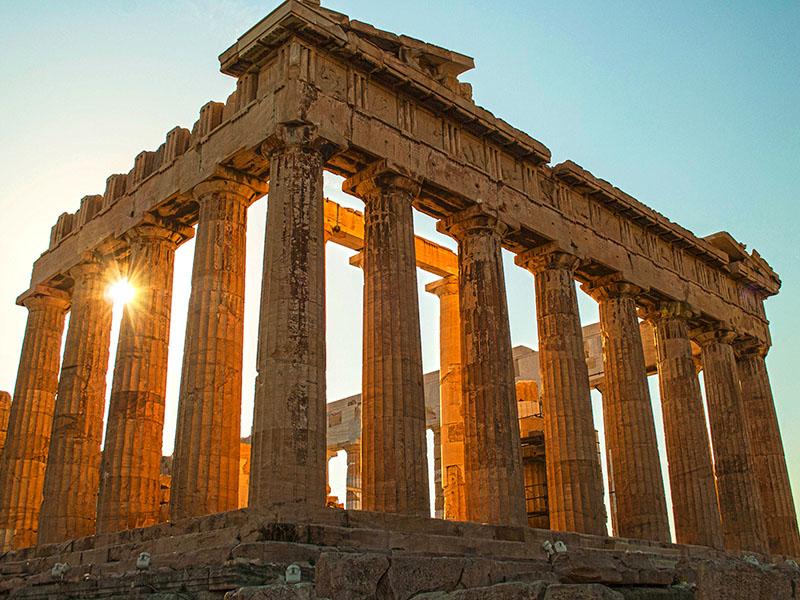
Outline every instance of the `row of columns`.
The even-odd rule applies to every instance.
[[[101,258],[90,257],[71,274],[75,282],[72,297],[56,290],[41,288],[25,300],[29,316],[6,444],[0,464],[0,543],[6,548],[51,542],[92,534],[97,491],[96,531],[108,533],[158,522],[158,496],[174,251],[193,231],[155,218],[129,232],[129,276],[137,290],[136,303],[126,306],[119,338],[104,452],[99,455],[110,317]],[[325,283],[322,172],[332,147],[307,126],[285,127],[261,149],[271,163],[253,429],[250,506],[325,504]],[[701,335],[718,496],[718,503],[701,397],[689,341],[689,316],[677,305],[666,305],[653,313],[678,542],[798,556],[800,547],[778,427],[762,353],[742,352],[737,365],[732,336],[715,332]],[[476,205],[440,222],[440,229],[458,241],[459,275],[427,288],[442,300],[442,464],[446,517],[519,526],[527,524],[508,313],[501,250],[507,228],[497,214]],[[365,201],[363,415],[361,451],[362,509],[429,515],[423,391],[412,208],[420,184],[394,166],[381,162],[351,178],[343,187]],[[264,191],[262,184],[223,177],[194,189],[199,215],[179,407],[171,515],[175,519],[237,508],[246,207]],[[552,528],[604,535],[603,498],[575,286],[576,257],[552,247],[521,254],[517,262],[535,275]],[[615,531],[620,536],[669,541],[665,498],[637,315],[638,288],[612,276],[585,288],[599,302],[606,378],[603,397],[609,471],[615,494]],[[59,378],[60,337],[71,301],[70,327]]]

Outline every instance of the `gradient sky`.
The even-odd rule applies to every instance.
[[[796,204],[800,176],[800,5],[797,1],[636,2],[438,1],[323,0],[324,5],[382,28],[416,37],[476,57],[477,69],[462,78],[474,85],[476,102],[550,147],[554,164],[570,158],[701,236],[724,230],[761,253],[784,279],[782,293],[766,303],[775,343],[768,362],[796,497],[800,497],[800,384],[798,380],[800,317],[800,221]],[[278,1],[226,0],[18,2],[0,0],[0,142],[0,209],[6,230],[0,238],[0,389],[13,390],[26,315],[13,301],[28,287],[31,263],[47,246],[50,228],[62,212],[76,210],[82,195],[102,193],[107,175],[129,170],[138,151],[156,148],[175,124],[191,128],[201,105],[210,100],[225,101],[235,81],[219,73],[217,56],[277,5]],[[351,251],[328,245],[328,384],[330,401],[359,392],[362,274],[347,264]],[[243,432],[249,433],[255,370],[255,346],[266,201],[250,209]],[[193,247],[189,242],[177,252],[164,452],[171,453]],[[505,257],[513,343],[536,347],[532,278]],[[421,290],[422,339],[425,371],[438,369],[438,300]],[[360,201],[342,196],[336,177],[327,177],[326,193],[349,206],[360,207]],[[432,219],[417,215],[418,232],[454,247],[451,241],[434,233]],[[597,321],[596,304],[581,296],[583,322]],[[651,377],[654,409],[664,457],[657,386]],[[597,427],[602,431],[598,397],[594,398]],[[419,273],[420,288],[432,277]]]

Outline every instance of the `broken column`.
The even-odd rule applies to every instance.
[[[70,270],[74,283],[69,325],[67,334],[55,408],[40,518],[39,544],[56,543],[95,534],[96,512],[100,473],[101,448],[112,315],[112,304],[106,293],[109,283],[106,266],[102,260],[92,257]]]
[[[235,510],[239,503],[240,441],[247,213],[252,201],[266,190],[264,184],[255,184],[258,189],[231,179],[216,179],[199,184],[193,191],[199,210],[192,278],[192,290],[190,294],[176,432],[170,503],[171,520]]]
[[[279,504],[324,507],[326,495],[325,466],[326,443],[325,274],[323,183],[324,143],[317,135],[314,127],[306,125],[286,125],[261,148],[270,161],[270,174],[258,348],[249,506],[263,508]]]
[[[535,279],[537,324],[539,339],[539,359],[542,387],[541,398],[544,426],[550,527],[555,530],[603,535],[607,534],[602,481],[593,420],[588,371],[583,344],[583,338],[575,286],[574,272],[580,263],[578,257],[550,248],[529,251],[517,257],[517,263],[531,271]]]
[[[754,470],[753,454],[749,443],[747,419],[744,409],[733,345],[737,335],[721,326],[698,334],[696,341],[701,345],[704,379],[711,431],[718,496],[725,549],[732,551],[744,550],[767,553],[768,548],[758,483]]]
[[[616,536],[670,542],[670,537],[663,481],[637,311],[636,298],[642,290],[634,285],[618,280],[601,280],[585,288],[599,302],[600,324],[603,349],[604,381],[602,393],[605,435],[610,489],[615,490]]]
[[[449,276],[427,285],[425,290],[440,297],[440,395],[441,465],[444,502],[444,519],[463,521],[467,519],[464,491],[464,406],[462,390],[461,334],[458,289],[458,277]]]
[[[419,191],[419,184],[382,162],[352,176],[343,185],[343,190],[362,199],[365,203],[363,265],[364,280],[363,373],[362,381],[361,452],[362,510],[431,516],[427,466],[426,417],[422,364],[412,203]]]
[[[478,205],[454,214],[439,225],[440,230],[451,235],[459,242],[459,285],[464,412],[465,494],[468,520],[493,524],[523,526],[527,524],[511,342],[501,250],[502,239],[508,228],[493,211]]]
[[[125,306],[119,335],[102,463],[97,524],[97,533],[107,533],[152,525],[160,521],[160,475],[173,278],[174,255],[178,245],[193,235],[193,228],[170,224],[152,216],[144,223],[129,231],[125,236],[130,247],[128,279],[136,292],[135,299]]]
[[[659,305],[648,317],[654,327],[661,400],[676,539],[677,543],[707,546],[721,549],[723,545],[721,525],[704,406],[691,347],[688,319],[694,315],[685,303],[672,302]]]
[[[759,344],[748,344],[739,348],[737,363],[742,395],[742,405],[745,413],[753,466],[760,493],[769,550],[772,554],[800,558],[800,536],[793,497],[790,485],[783,445],[765,360],[769,348]]]
[[[66,312],[69,306],[69,295],[63,291],[44,286],[37,286],[33,293],[23,300],[22,304],[29,310],[5,444],[0,462],[0,551],[29,547],[35,545],[37,540],[39,515],[58,381],[62,339]]]

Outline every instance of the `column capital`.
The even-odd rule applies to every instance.
[[[430,293],[434,294],[440,298],[447,296],[457,295],[459,291],[459,286],[458,277],[454,275],[450,275],[430,283],[425,286],[425,290]]]
[[[316,152],[322,155],[323,160],[327,160],[347,146],[345,138],[337,139],[332,139],[328,136],[320,136],[319,129],[316,125],[308,123],[284,123],[278,125],[274,133],[263,142],[258,151],[261,156],[269,159],[277,153],[293,149],[309,152]]]
[[[18,304],[23,305],[31,311],[43,308],[55,307],[60,308],[66,311],[70,305],[70,294],[63,290],[45,285],[40,284],[34,287],[31,291],[18,301]]]
[[[518,254],[515,259],[515,264],[528,270],[535,275],[545,270],[568,270],[573,273],[581,264],[581,259],[573,254],[564,251],[553,243],[531,249]]]
[[[519,229],[519,224],[500,215],[499,211],[495,208],[482,204],[476,204],[452,214],[437,223],[437,231],[453,237],[457,240],[472,234],[490,234],[502,238],[510,232]]]
[[[582,285],[582,289],[597,301],[629,297],[635,300],[643,293],[644,289],[634,284],[625,280],[618,274],[613,274],[609,276],[598,278],[587,284]]]
[[[737,340],[737,333],[730,329],[724,324],[714,324],[692,332],[694,341],[703,348],[716,343],[732,345]]]
[[[369,201],[376,195],[394,191],[404,192],[414,198],[419,195],[421,187],[420,178],[414,175],[404,168],[388,160],[384,159],[374,162],[364,169],[358,172],[343,182],[342,188],[344,192]]]
[[[769,345],[757,339],[749,338],[749,339],[737,341],[734,347],[737,359],[740,359],[748,357],[755,357],[766,358],[767,355],[770,349]]]
[[[364,262],[364,251],[360,250],[349,259],[349,263],[350,265],[363,270]]]
[[[662,319],[679,319],[687,321],[698,316],[700,314],[695,310],[686,302],[669,300],[655,303],[642,310],[640,314],[643,319],[654,323]]]
[[[132,228],[123,234],[124,238],[129,244],[141,240],[162,240],[177,246],[194,237],[194,228],[177,222],[168,220],[151,214],[146,214],[142,222]]]
[[[267,181],[221,166],[217,166],[213,178],[202,182],[195,186],[192,191],[192,198],[198,202],[206,201],[222,195],[235,198],[248,207],[256,200],[269,192],[269,185]]]

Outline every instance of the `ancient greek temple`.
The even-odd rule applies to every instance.
[[[571,161],[553,165],[547,146],[474,104],[471,86],[458,79],[475,65],[470,57],[359,22],[310,0],[287,0],[220,54],[221,71],[237,81],[228,101],[206,103],[192,129],[173,128],[159,148],[137,155],[130,173],[110,175],[104,193],[84,197],[77,212],[61,215],[19,301],[29,315],[13,398],[0,395],[0,542],[1,595],[45,585],[54,563],[72,568],[46,585],[80,585],[141,552],[167,566],[180,548],[185,568],[218,563],[202,552],[208,538],[236,530],[236,542],[301,544],[318,549],[314,560],[290,555],[314,581],[319,598],[409,598],[391,576],[374,584],[394,586],[395,596],[331,592],[347,571],[349,547],[384,561],[398,578],[409,570],[396,561],[461,560],[476,554],[495,564],[548,565],[559,584],[670,586],[691,569],[696,584],[762,568],[736,585],[753,599],[761,590],[800,580],[789,559],[800,557],[800,536],[765,358],[772,342],[763,303],[780,290],[780,279],[764,259],[724,232],[701,238]],[[357,410],[358,444],[348,447],[361,510],[326,508],[326,469],[334,414],[326,404],[325,243],[340,244],[358,251],[353,263],[363,271],[363,382]],[[268,205],[246,509],[240,509],[242,370],[247,208],[257,201]],[[162,446],[175,249],[192,237],[195,248],[168,510],[161,509]],[[517,267],[533,273],[538,334],[536,415],[520,413],[527,392],[515,372],[501,250],[515,253]],[[441,368],[433,414],[426,404],[421,355],[417,267],[441,277],[426,289],[440,299]],[[525,416],[536,416],[542,454],[538,476],[547,486],[546,530],[526,509]],[[106,287],[125,275],[137,289],[137,300],[124,308],[107,411],[104,407],[112,318]],[[597,300],[600,317],[595,366],[588,364],[575,284]],[[431,519],[425,430],[435,425],[440,476],[442,519]],[[669,470],[662,473],[647,375],[658,373]],[[438,220],[438,230],[457,241],[457,253],[414,235],[412,209]],[[343,191],[364,201],[363,215],[324,199],[325,171],[344,177]],[[600,386],[608,477],[603,479],[589,389]],[[614,556],[618,581],[598,567],[581,581],[574,566]],[[634,554],[673,563],[668,567],[629,567]],[[664,478],[671,488],[674,543],[670,533]],[[610,538],[604,493],[611,490]],[[593,368],[602,371],[602,385],[589,382]],[[234,554],[225,553],[218,569],[229,568]],[[443,593],[468,585],[463,576]]]

